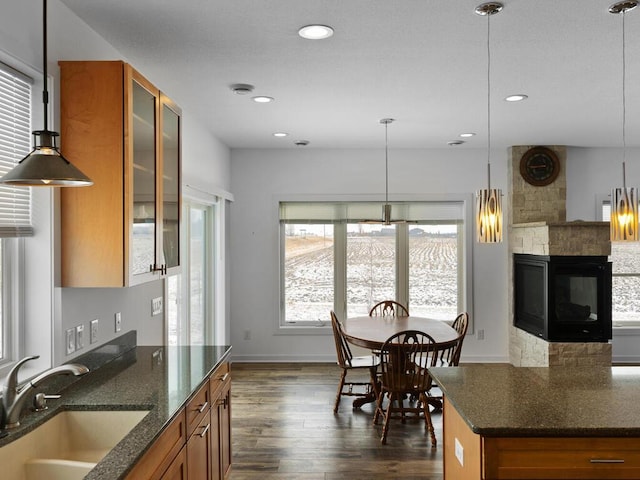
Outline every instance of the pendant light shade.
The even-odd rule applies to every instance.
[[[503,241],[502,210],[502,191],[499,189],[491,189],[490,165],[491,145],[491,96],[490,69],[491,65],[490,46],[490,17],[503,9],[503,4],[495,2],[491,2],[480,5],[476,8],[475,12],[479,15],[487,17],[487,128],[487,169],[488,179],[487,188],[476,191],[476,240],[480,243],[499,243]]]
[[[44,130],[32,131],[34,138],[34,149],[12,169],[0,179],[0,183],[21,186],[44,186],[55,187],[88,186],[94,184],[89,178],[62,156],[56,144],[56,138],[59,134],[48,129],[47,55],[47,0],[43,0],[43,80]]]
[[[612,5],[609,9],[609,13],[622,14],[622,133],[623,155],[622,169],[623,173],[623,188],[612,188],[611,199],[610,232],[610,241],[638,241],[638,192],[636,188],[626,187],[626,78],[625,31],[625,13],[635,8],[639,3],[635,0],[626,0]]]

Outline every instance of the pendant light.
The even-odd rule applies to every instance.
[[[47,0],[43,0],[43,94],[44,116],[44,128],[32,132],[34,139],[34,149],[12,169],[0,179],[0,183],[18,186],[44,186],[55,187],[88,186],[94,184],[89,178],[62,156],[56,144],[56,137],[60,136],[57,132],[48,130],[47,49]]]
[[[503,4],[495,2],[489,2],[476,7],[475,12],[479,15],[487,17],[487,97],[487,168],[488,184],[486,189],[481,189],[476,192],[476,238],[479,243],[497,243],[502,242],[503,235],[502,226],[502,193],[500,189],[491,189],[491,182],[490,160],[491,152],[491,91],[490,74],[491,68],[490,45],[490,17],[503,9]]]
[[[626,91],[625,25],[625,13],[635,8],[639,3],[635,0],[617,2],[609,8],[609,12],[615,14],[622,14],[622,130],[623,160],[622,164],[623,182],[622,188],[612,188],[611,199],[610,232],[610,241],[638,241],[638,193],[636,188],[626,186]]]
[[[382,208],[382,219],[372,220],[365,220],[359,223],[381,224],[388,226],[393,224],[416,223],[416,222],[409,221],[400,219],[396,220],[391,220],[392,207],[388,199],[388,179],[389,175],[388,160],[388,125],[396,120],[392,118],[384,118],[379,121],[385,126],[385,202]]]

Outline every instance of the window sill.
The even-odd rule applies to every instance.
[[[636,324],[617,326],[613,326],[613,336],[640,336],[640,323]]]

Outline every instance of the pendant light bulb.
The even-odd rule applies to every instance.
[[[610,232],[611,241],[639,241],[638,230],[638,192],[636,188],[626,187],[626,67],[625,36],[625,13],[634,9],[639,3],[635,0],[625,0],[610,6],[609,12],[615,14],[622,14],[622,136],[623,158],[622,166],[623,178],[623,188],[612,188],[611,199]]]
[[[487,145],[487,188],[476,191],[476,240],[480,243],[500,243],[503,239],[502,191],[498,189],[491,189],[491,182],[490,160],[491,150],[491,86],[490,79],[491,67],[490,44],[490,17],[503,9],[503,4],[496,2],[489,2],[478,6],[474,11],[479,15],[487,17]]]

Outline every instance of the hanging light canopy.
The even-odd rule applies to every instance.
[[[481,189],[476,192],[476,238],[479,243],[497,243],[502,242],[503,237],[502,220],[502,193],[500,189],[491,189],[491,182],[490,160],[491,152],[491,93],[490,72],[491,68],[490,45],[490,17],[503,9],[503,4],[495,2],[489,2],[476,7],[475,12],[479,15],[487,17],[487,93],[487,140],[488,144],[487,149],[487,168],[488,184],[486,189]]]
[[[609,9],[609,13],[622,14],[622,133],[623,155],[622,169],[623,175],[623,188],[612,188],[611,199],[610,236],[611,241],[638,241],[638,193],[636,188],[626,186],[626,88],[625,27],[625,13],[635,8],[639,3],[635,0],[627,0],[612,5]]]
[[[33,131],[34,141],[34,149],[12,169],[0,179],[0,183],[21,186],[45,186],[54,187],[89,186],[94,182],[62,156],[56,143],[57,132],[48,130],[47,49],[47,0],[43,0],[43,88],[44,126],[42,130]]]

